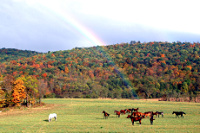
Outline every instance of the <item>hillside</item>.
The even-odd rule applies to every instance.
[[[4,62],[12,60],[16,60],[24,57],[29,57],[39,54],[39,52],[32,51],[28,50],[20,50],[12,48],[1,48],[0,51],[0,61],[1,63]]]
[[[39,91],[34,91],[36,98],[38,93],[39,97],[90,97],[95,98],[99,97],[120,98],[148,98],[171,97],[190,96],[191,99],[199,93],[200,81],[200,50],[199,52],[200,45],[199,43],[177,42],[170,43],[166,42],[150,42],[148,43],[132,42],[130,43],[118,44],[106,46],[100,46],[88,48],[75,48],[71,50],[51,52],[43,54],[36,53],[34,56],[15,59],[5,62],[0,63],[1,68],[0,73],[3,82],[10,79],[14,80],[23,75],[23,77],[34,77],[37,82],[37,87],[35,88]],[[6,89],[6,84],[3,85]]]

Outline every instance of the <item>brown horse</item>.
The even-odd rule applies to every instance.
[[[135,121],[139,121],[139,122],[141,126],[141,122],[142,118],[144,118],[144,116],[142,117],[140,116],[134,117],[130,115],[128,115],[127,118],[130,118],[133,126]]]
[[[150,118],[152,114],[152,111],[149,111],[144,113],[146,118],[148,116]]]
[[[131,113],[131,110],[129,109],[125,109],[126,113]]]
[[[117,114],[119,119],[120,115],[120,111],[115,110],[114,113],[116,113],[116,116]]]
[[[156,115],[157,118],[158,113],[156,112],[152,112],[152,115]]]
[[[126,110],[120,110],[120,113],[126,114]]]
[[[101,113],[105,113],[104,114],[105,119],[109,117],[107,116],[111,115],[104,111]]]
[[[131,109],[135,112],[138,112],[139,108],[133,108]]]
[[[172,115],[173,114],[176,114],[176,117],[179,117],[180,114],[182,118],[183,116],[184,118],[183,114],[187,115],[186,114],[186,113],[182,111],[173,111]]]
[[[138,116],[142,116],[146,114],[139,112],[132,112],[131,116],[135,116],[133,117]]]

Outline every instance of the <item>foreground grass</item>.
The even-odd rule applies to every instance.
[[[35,109],[26,110],[22,110],[18,113],[0,115],[0,132],[145,132],[143,133],[150,132],[200,132],[200,103],[191,103],[169,102],[154,101],[138,100],[119,100],[115,99],[110,100],[100,99],[44,99],[43,102],[51,104],[55,104],[53,108],[48,108],[42,107]],[[129,108],[136,108],[139,107],[139,111],[143,112],[148,111],[164,111],[164,117],[156,118],[153,125],[150,125],[150,122],[148,118],[142,120],[142,124],[141,127],[137,121],[133,127],[130,120],[131,119],[126,119],[127,115],[122,115],[118,119],[114,114],[114,110],[117,110]],[[57,113],[58,117],[57,121],[48,122],[48,113]],[[171,113],[174,111],[183,111],[187,113],[183,118],[177,118]],[[112,115],[107,119],[103,118],[103,109]]]

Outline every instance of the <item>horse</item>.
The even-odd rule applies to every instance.
[[[104,111],[101,113],[105,113],[104,114],[105,119],[109,117],[107,116],[111,115]]]
[[[152,115],[156,115],[157,118],[158,113],[157,112],[153,113],[155,112],[152,112]]]
[[[120,113],[126,114],[126,110],[120,110]]]
[[[146,114],[139,112],[132,112],[131,116],[135,116],[133,117],[138,116],[142,116]]]
[[[172,114],[176,114],[176,117],[179,117],[180,114],[182,118],[183,116],[184,118],[183,114],[187,115],[186,114],[186,113],[182,111],[173,111]]]
[[[158,115],[159,118],[159,115],[162,115],[163,118],[164,113],[162,112],[156,111],[156,112]]]
[[[139,108],[132,108],[132,111],[137,112],[138,112]]]
[[[49,121],[50,122],[52,118],[55,118],[55,122],[57,119],[57,114],[55,113],[51,114],[49,114],[48,122]]]
[[[120,115],[120,111],[115,110],[114,113],[116,113],[116,116],[117,114],[119,119]]]
[[[149,111],[144,113],[146,118],[148,115],[150,119],[151,116],[153,111]]]
[[[133,126],[135,121],[139,121],[139,122],[141,126],[141,121],[143,117],[144,119],[144,116],[141,117],[141,116],[134,117],[130,115],[128,115],[127,118],[130,118]]]
[[[129,109],[125,109],[126,113],[131,113],[131,110]]]

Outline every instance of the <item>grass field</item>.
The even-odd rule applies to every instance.
[[[43,102],[47,103],[47,105],[43,107],[19,110],[4,112],[0,113],[0,132],[145,132],[167,132],[171,133],[174,132],[178,133],[187,132],[191,132],[200,133],[200,103],[188,103],[156,101],[136,100],[130,100],[108,99],[43,99]],[[133,127],[130,120],[131,119],[126,119],[127,115],[122,115],[118,119],[114,114],[114,110],[117,110],[129,108],[137,108],[138,107],[140,112],[151,111],[164,111],[164,117],[156,118],[153,125],[150,125],[150,122],[148,118],[142,119],[142,124],[141,127],[137,121]],[[177,118],[171,113],[174,111],[183,111],[187,113],[183,118]],[[56,122],[53,118],[52,122],[48,122],[48,115],[51,113],[57,113],[58,118]],[[107,120],[103,118],[102,110],[104,110],[111,114]]]

